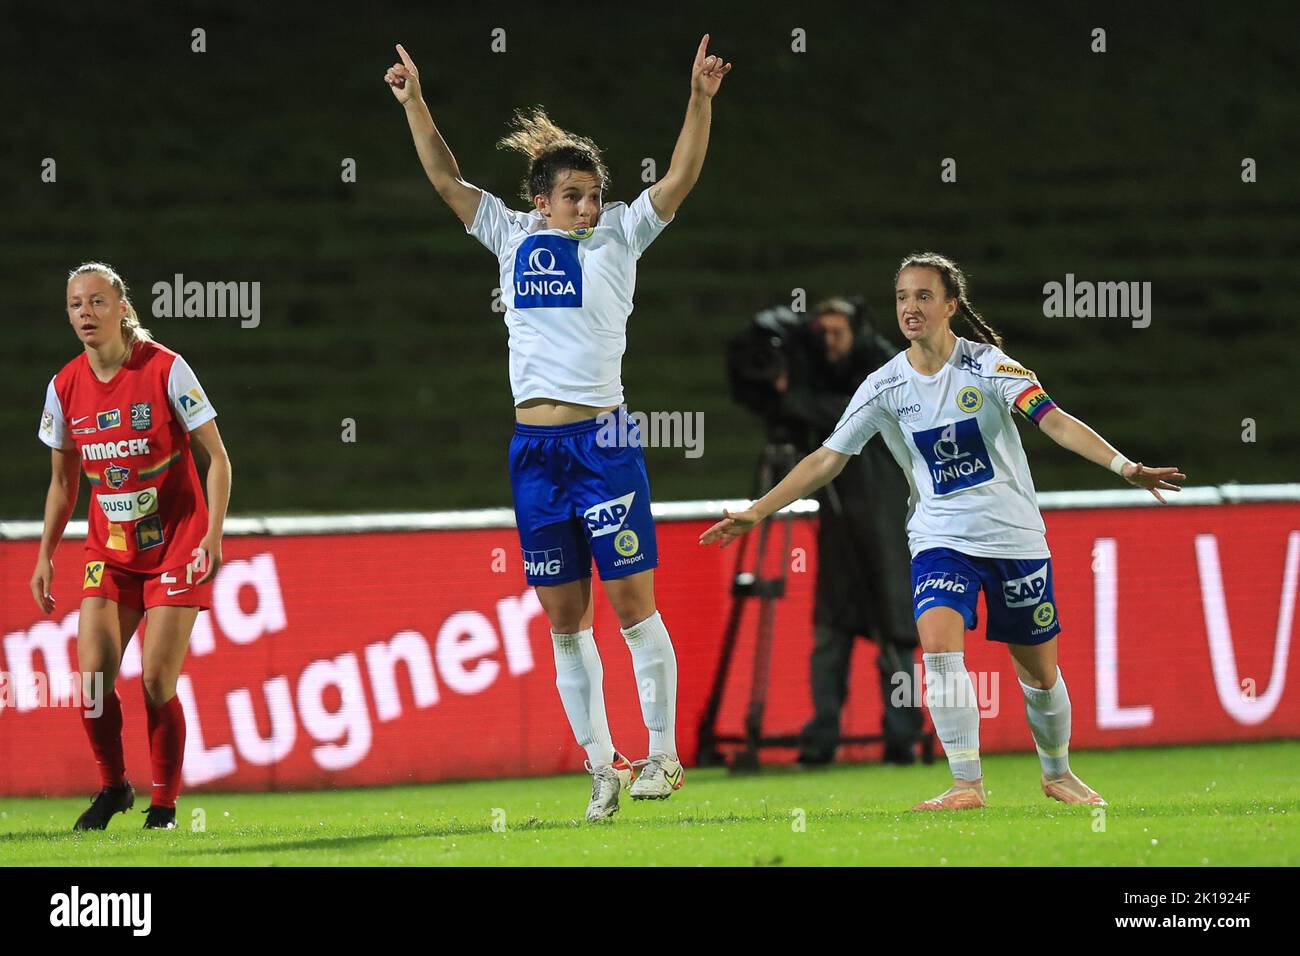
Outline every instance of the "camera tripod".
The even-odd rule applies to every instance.
[[[706,707],[699,725],[697,761],[699,766],[728,765],[733,772],[751,772],[759,770],[762,748],[799,748],[800,733],[765,734],[763,725],[769,681],[776,602],[786,595],[787,564],[792,538],[791,515],[777,515],[757,527],[757,540],[752,562],[747,565],[748,545],[753,533],[740,537],[731,590],[732,601]],[[759,600],[753,664],[743,730],[741,734],[718,734],[717,729],[718,716],[740,633],[740,624],[748,600]],[[758,483],[761,495],[774,487],[795,465],[799,457],[793,444],[768,441],[758,463]],[[780,522],[782,544],[773,574],[765,577],[764,571],[775,520]],[[839,737],[840,744],[875,744],[885,742],[882,733]],[[923,761],[928,764],[933,760],[934,734],[925,732],[920,739]],[[726,755],[719,745],[742,746]]]

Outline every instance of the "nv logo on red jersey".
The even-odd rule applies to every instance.
[[[111,410],[98,412],[97,417],[98,430],[104,430],[120,426],[121,422],[121,418],[120,409],[116,408]]]

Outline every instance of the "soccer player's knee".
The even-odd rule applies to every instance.
[[[147,669],[142,673],[142,685],[148,701],[155,707],[165,704],[175,695],[177,680],[175,676],[170,676]]]
[[[624,593],[609,594],[609,599],[618,620],[621,628],[625,629],[630,628],[647,620],[657,612],[652,592],[648,594],[640,594],[630,589]]]
[[[917,631],[922,650],[927,653],[945,653],[963,650],[964,623],[959,613],[947,608],[935,608],[922,614],[917,623]]]
[[[581,621],[585,607],[581,601],[563,597],[552,596],[540,599],[543,609],[550,624],[552,632],[560,634],[570,634],[575,633],[581,629]]]
[[[117,673],[116,669],[94,668],[81,671],[82,692],[84,700],[94,700],[99,699],[101,695],[109,695],[114,691]]]

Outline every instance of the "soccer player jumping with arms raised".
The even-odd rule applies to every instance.
[[[1019,412],[1061,446],[1147,490],[1163,503],[1161,490],[1176,491],[1186,476],[1173,467],[1151,468],[1128,460],[1086,424],[1063,411],[1045,393],[1035,374],[1004,354],[1000,337],[970,304],[964,274],[953,261],[932,252],[906,257],[895,276],[898,327],[910,346],[864,380],[824,446],[804,458],[775,488],[745,511],[729,514],[705,532],[700,543],[730,542],[770,515],[831,481],[872,436],[879,432],[909,479],[911,512],[908,523],[915,615],[927,673],[926,701],[955,780],[949,791],[915,805],[913,810],[953,810],[985,806],[979,751],[979,712],[963,656],[964,631],[977,627],[977,593],[984,588],[988,614],[987,639],[1007,643],[1023,692],[1028,721],[1041,763],[1043,793],[1064,803],[1101,805],[1106,801],[1071,772],[1068,757],[1071,703],[1057,661],[1057,637],[1061,629],[1054,599],[1051,560],[1032,480],[1011,411]],[[954,335],[950,325],[957,314],[964,316],[977,342]]]
[[[384,78],[406,114],[417,151],[430,182],[472,235],[496,255],[509,342],[509,372],[517,422],[509,453],[511,483],[527,581],[534,587],[551,625],[559,694],[578,744],[586,750],[594,784],[586,818],[599,821],[617,812],[619,791],[631,781],[632,765],[613,748],[603,697],[603,667],[592,632],[591,567],[593,557],[631,653],[644,720],[649,732],[649,755],[629,793],[634,799],[665,798],[681,785],[684,776],[675,745],[676,660],[669,634],[655,606],[653,572],[658,562],[647,475],[637,429],[622,406],[621,369],[638,259],[674,216],[696,182],[707,150],[712,99],[732,65],[707,52],[707,34],[695,54],[687,114],[666,174],[629,204],[602,202],[609,176],[595,142],[557,128],[541,108],[515,116],[515,131],[498,145],[523,152],[529,161],[522,197],[532,208],[527,212],[511,210],[496,196],[466,181],[423,101],[418,70],[402,46]],[[614,446],[600,437],[612,430],[629,438]]]

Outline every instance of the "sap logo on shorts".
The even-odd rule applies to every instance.
[[[621,530],[628,514],[635,496],[635,491],[619,498],[608,500],[592,506],[585,511],[583,516],[590,536],[594,538],[616,533]]]
[[[927,573],[916,585],[914,591],[914,600],[919,597],[927,590],[934,590],[956,594],[965,594],[970,586],[969,580],[964,576],[955,572],[939,571]]]
[[[83,590],[100,586],[105,565],[104,561],[95,561],[86,563],[83,582]]]
[[[99,431],[120,426],[121,420],[120,409],[115,409],[105,411],[101,411],[97,413],[97,423]]]
[[[160,515],[154,515],[138,522],[135,526],[136,545],[138,550],[143,550],[159,546],[164,543],[164,537]]]
[[[578,240],[564,236],[544,235],[532,235],[522,242],[514,256],[514,307],[518,309],[541,308],[580,308],[582,304],[582,275],[578,257]]]
[[[531,551],[523,550],[523,561],[526,574],[537,576],[555,576],[561,573],[563,566],[563,554],[561,549],[550,549],[552,550]]]
[[[1040,602],[1047,588],[1047,570],[1048,566],[1045,562],[1040,568],[1021,578],[1004,581],[1002,585],[1005,603],[1008,608],[1026,607]]]
[[[154,514],[158,508],[157,488],[152,487],[129,493],[96,496],[104,515],[111,521],[128,522]]]
[[[150,439],[145,438],[87,444],[81,447],[82,460],[91,461],[113,458],[146,456],[150,454],[149,447]]]
[[[130,469],[119,465],[114,464],[106,468],[103,474],[106,484],[111,488],[116,489],[121,488],[130,476]]]
[[[147,402],[132,403],[130,411],[131,419],[131,426],[133,430],[142,431],[146,431],[150,429],[151,425],[151,403]]]
[[[943,495],[987,482],[993,478],[993,468],[976,419],[969,418],[940,427],[918,431],[912,434],[913,441],[926,462],[932,478],[934,494]]]

